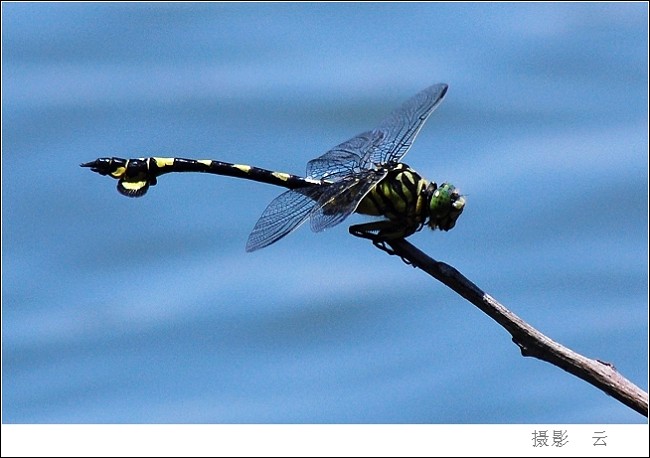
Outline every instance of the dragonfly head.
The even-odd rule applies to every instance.
[[[430,192],[429,209],[429,226],[433,229],[437,228],[444,231],[448,231],[454,227],[457,219],[463,211],[465,204],[465,199],[454,186],[448,183],[442,183],[439,187],[434,183],[430,183],[428,190]]]

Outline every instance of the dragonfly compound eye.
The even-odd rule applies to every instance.
[[[438,228],[445,231],[452,229],[455,225],[456,221],[464,209],[465,203],[465,199],[454,186],[448,183],[444,183],[432,193],[430,204],[430,220],[429,224],[432,229]]]

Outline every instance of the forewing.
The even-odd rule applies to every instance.
[[[265,247],[284,237],[306,221],[324,190],[320,187],[316,187],[303,188],[287,191],[276,198],[267,206],[249,236],[246,247],[246,251],[251,252]]]
[[[386,171],[382,170],[369,170],[350,179],[334,183],[328,186],[320,197],[317,205],[312,209],[310,221],[311,229],[315,232],[319,232],[339,224],[355,211],[361,201],[374,186],[386,176]]]
[[[307,177],[315,179],[320,179],[334,182],[355,174],[359,173],[361,169],[360,165],[362,158],[366,155],[381,142],[383,133],[379,132],[372,132],[368,131],[358,135],[338,145],[317,158],[308,162],[307,167]]]
[[[417,94],[391,113],[388,117],[384,119],[376,129],[372,131],[373,137],[379,137],[383,139],[381,144],[369,150],[361,161],[361,168],[370,168],[375,165],[398,161],[407,153],[420,130],[430,115],[437,107],[445,96],[448,88],[447,84],[436,84],[425,89]]]

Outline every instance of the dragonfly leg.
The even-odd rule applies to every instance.
[[[368,239],[372,241],[373,245],[390,255],[396,255],[395,251],[386,245],[386,241],[399,239],[411,234],[405,233],[404,226],[390,221],[378,221],[376,222],[368,223],[350,226],[349,229],[350,234],[362,238]],[[411,265],[411,262],[402,257],[402,259],[406,264]]]

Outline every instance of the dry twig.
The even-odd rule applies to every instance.
[[[523,356],[531,356],[553,364],[593,385],[648,418],[648,394],[621,375],[612,364],[598,360],[587,358],[557,343],[532,327],[470,281],[454,268],[445,263],[434,260],[408,242],[402,239],[384,243],[391,247],[394,253],[413,266],[421,269],[450,288],[473,304],[497,322],[511,334],[513,342],[518,345]]]

